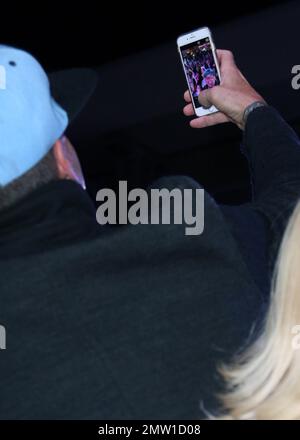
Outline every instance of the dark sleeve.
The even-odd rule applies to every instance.
[[[264,218],[267,225],[268,235],[268,253],[270,266],[273,267],[280,242],[287,222],[300,196],[300,143],[297,135],[273,107],[259,107],[249,114],[245,130],[242,149],[248,160],[250,169],[252,189],[252,198],[251,209],[261,214]]]

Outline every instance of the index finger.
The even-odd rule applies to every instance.
[[[237,67],[236,66],[233,54],[231,51],[222,49],[217,49],[216,51],[218,60],[222,69],[223,70],[227,68],[233,67]]]
[[[192,102],[191,101],[191,98],[189,90],[186,90],[184,94],[184,100],[188,103]]]

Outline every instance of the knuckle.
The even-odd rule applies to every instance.
[[[228,56],[233,58],[233,52],[229,50],[224,51],[226,52]]]

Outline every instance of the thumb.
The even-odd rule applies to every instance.
[[[204,107],[202,108],[207,108],[211,107],[212,103],[212,99],[211,94],[212,89],[205,89],[199,93],[198,99],[199,103]]]

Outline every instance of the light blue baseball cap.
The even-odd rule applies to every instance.
[[[35,165],[47,154],[54,144],[64,133],[70,121],[74,118],[84,105],[96,87],[97,80],[95,72],[88,69],[73,69],[53,73],[48,76],[39,63],[33,56],[22,50],[6,46],[0,44],[0,185],[5,186],[25,173]]]

